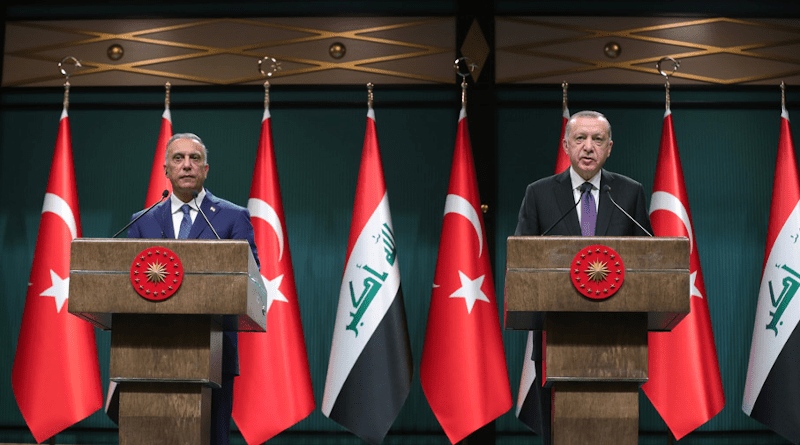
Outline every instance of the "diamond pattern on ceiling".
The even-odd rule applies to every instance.
[[[281,61],[281,69],[269,78],[274,84],[349,84],[370,81],[378,83],[454,83],[452,62],[455,58],[455,18],[374,17],[370,18],[276,18],[187,20],[107,20],[12,22],[6,24],[7,31],[2,86],[61,86],[64,80],[57,63],[66,57],[76,57],[84,67],[71,73],[70,82],[76,86],[162,85],[166,82],[176,85],[200,85],[261,84],[265,78],[258,70],[258,60],[271,56]],[[115,44],[122,46],[124,53],[121,59],[114,61],[107,56],[108,47]],[[334,59],[328,49],[334,43],[343,43],[347,50],[342,58]]]
[[[737,19],[723,18],[693,19],[662,17],[500,17],[496,23],[496,83],[546,83],[561,82],[601,84],[664,84],[664,78],[656,69],[656,63],[664,57],[671,57],[681,63],[680,69],[671,75],[670,82],[674,84],[759,84],[800,83],[800,58],[797,51],[800,44],[800,19]],[[607,57],[603,49],[610,41],[619,44],[621,50],[616,58]]]

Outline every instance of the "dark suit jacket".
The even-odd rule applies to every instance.
[[[519,213],[515,235],[522,236],[541,235],[566,213],[571,212],[547,234],[550,235],[580,236],[581,232],[572,187],[569,169],[562,173],[541,179],[528,185]],[[610,193],[616,203],[640,223],[648,232],[653,233],[645,203],[644,191],[641,184],[625,176],[602,169],[596,228],[595,236],[648,236],[640,229],[611,202],[607,194],[602,192],[605,185],[611,186]]]
[[[259,262],[254,237],[253,227],[250,220],[250,215],[247,209],[215,196],[206,189],[206,195],[200,206],[209,221],[222,239],[242,239],[248,241],[257,265]],[[128,238],[165,239],[175,239],[170,199],[167,199],[141,218],[129,228],[127,234]],[[225,332],[223,339],[223,350],[222,373],[238,375],[238,340],[236,332]],[[197,215],[188,236],[189,239],[216,239],[215,235],[201,215]],[[133,215],[132,219],[136,218],[143,211]]]

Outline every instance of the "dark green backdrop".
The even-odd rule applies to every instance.
[[[672,110],[705,281],[727,404],[721,413],[680,444],[783,444],[787,443],[742,413],[741,404],[763,257],[779,126],[780,96],[777,80],[775,87],[672,87]],[[317,405],[321,402],[366,120],[366,88],[335,87],[272,87],[272,125],[288,229]],[[420,389],[418,373],[458,114],[460,89],[453,86],[409,87],[375,86],[377,124],[396,237],[415,366],[413,390],[384,444],[448,444]],[[0,442],[32,442],[11,391],[11,369],[62,102],[61,89],[1,89],[0,96],[0,322]],[[199,2],[185,5],[173,2],[141,1],[135,4],[101,1],[6,2],[3,20],[146,17],[316,15],[446,15],[459,17],[459,42],[475,16],[491,39],[491,15],[666,15],[799,17],[800,6],[786,2],[653,1],[649,2],[595,1],[554,2],[410,1]],[[163,106],[163,88],[82,88],[76,77],[71,93],[70,122],[84,237],[108,237],[122,227],[143,204]],[[553,172],[561,122],[561,86],[495,86],[484,80],[470,92],[470,124],[483,201],[490,206],[486,218],[495,266],[496,290],[502,311],[505,240],[513,231],[525,184]],[[172,113],[175,132],[196,131],[208,144],[210,169],[207,186],[216,194],[245,206],[248,197],[262,114],[263,89],[256,87],[172,88]],[[607,114],[614,128],[614,149],[606,167],[638,179],[651,193],[664,109],[663,87],[570,86],[570,110],[595,109]],[[360,441],[317,411],[272,442],[276,443],[356,444]],[[114,425],[100,412],[56,437],[58,443],[116,443]],[[645,397],[641,396],[641,444],[668,444],[667,429]],[[514,418],[513,409],[496,421],[497,444],[541,443]],[[506,331],[504,337],[512,391],[516,398],[526,334]],[[109,334],[97,331],[102,376],[107,379]],[[789,86],[788,109],[800,117],[800,92]]]
[[[780,94],[778,88],[672,88],[672,109],[704,275],[727,402],[722,413],[680,443],[785,443],[743,414],[740,409],[765,241],[780,117]],[[366,121],[366,90],[358,88],[305,89],[273,86],[271,113],[281,184],[316,399],[321,401]],[[424,398],[417,378],[460,102],[458,87],[407,88],[377,86],[375,105],[378,131],[394,223],[415,365],[414,387],[386,443],[447,443]],[[0,306],[4,318],[0,376],[0,441],[31,441],[10,388],[10,373],[61,107],[61,90],[3,91],[0,226]],[[109,237],[143,204],[163,106],[163,93],[157,89],[95,91],[72,86],[70,122],[84,237]],[[479,173],[493,182],[479,186],[497,193],[484,199],[491,205],[486,219],[493,228],[496,291],[502,303],[506,236],[512,235],[525,184],[553,172],[561,121],[560,85],[538,88],[504,88],[476,93],[476,97],[496,96],[496,109],[488,111],[479,100],[469,102],[473,115],[492,115],[492,121],[470,120]],[[244,206],[248,197],[262,114],[262,88],[240,88],[172,89],[172,111],[174,132],[193,131],[201,134],[209,148],[209,189]],[[624,89],[575,87],[570,90],[571,111],[592,107],[605,113],[613,124],[615,145],[606,167],[639,179],[650,195],[664,111],[663,90],[655,88]],[[358,443],[356,439],[316,411],[278,439],[296,442],[307,437],[315,443]],[[58,442],[114,443],[113,426],[100,412],[58,437]],[[511,386],[516,397],[525,338],[522,332],[504,333]],[[512,410],[497,421],[498,443],[538,443],[515,418]],[[642,396],[642,443],[666,443],[665,425]],[[101,371],[107,378],[109,333],[97,331]],[[797,94],[789,92],[789,109],[800,100]],[[485,147],[486,127],[497,131]]]

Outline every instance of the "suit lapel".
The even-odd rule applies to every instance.
[[[165,239],[175,239],[173,220],[171,210],[171,199],[166,199],[153,210],[157,222],[161,229],[162,235]]]
[[[595,236],[606,236],[614,208],[608,197],[605,193],[602,192],[605,185],[609,185],[613,190],[613,180],[612,176],[604,170],[601,170],[600,192],[598,207],[597,222],[595,232]]]
[[[207,190],[206,191],[206,195],[200,206],[203,212],[211,223],[220,210],[218,203],[218,199]],[[216,238],[210,228],[201,214],[198,214],[195,219],[187,239],[200,239],[200,235],[206,230],[208,230],[211,236],[207,236],[206,238]]]
[[[569,170],[569,168],[557,176],[556,181],[559,184],[555,191],[555,195],[559,209],[559,216],[569,211],[571,214],[566,216],[563,222],[566,226],[568,231],[568,235],[575,236],[580,236],[581,232],[577,214],[578,209],[572,210],[571,208],[575,207],[575,202]]]

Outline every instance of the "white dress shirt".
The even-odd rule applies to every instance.
[[[198,214],[198,210],[195,205],[195,200],[185,203],[178,198],[177,198],[173,192],[170,196],[174,233],[175,238],[177,239],[184,213],[181,208],[184,204],[188,204],[190,208],[190,217],[193,224]],[[205,189],[202,189],[196,199],[197,204],[201,204],[206,194]]]

